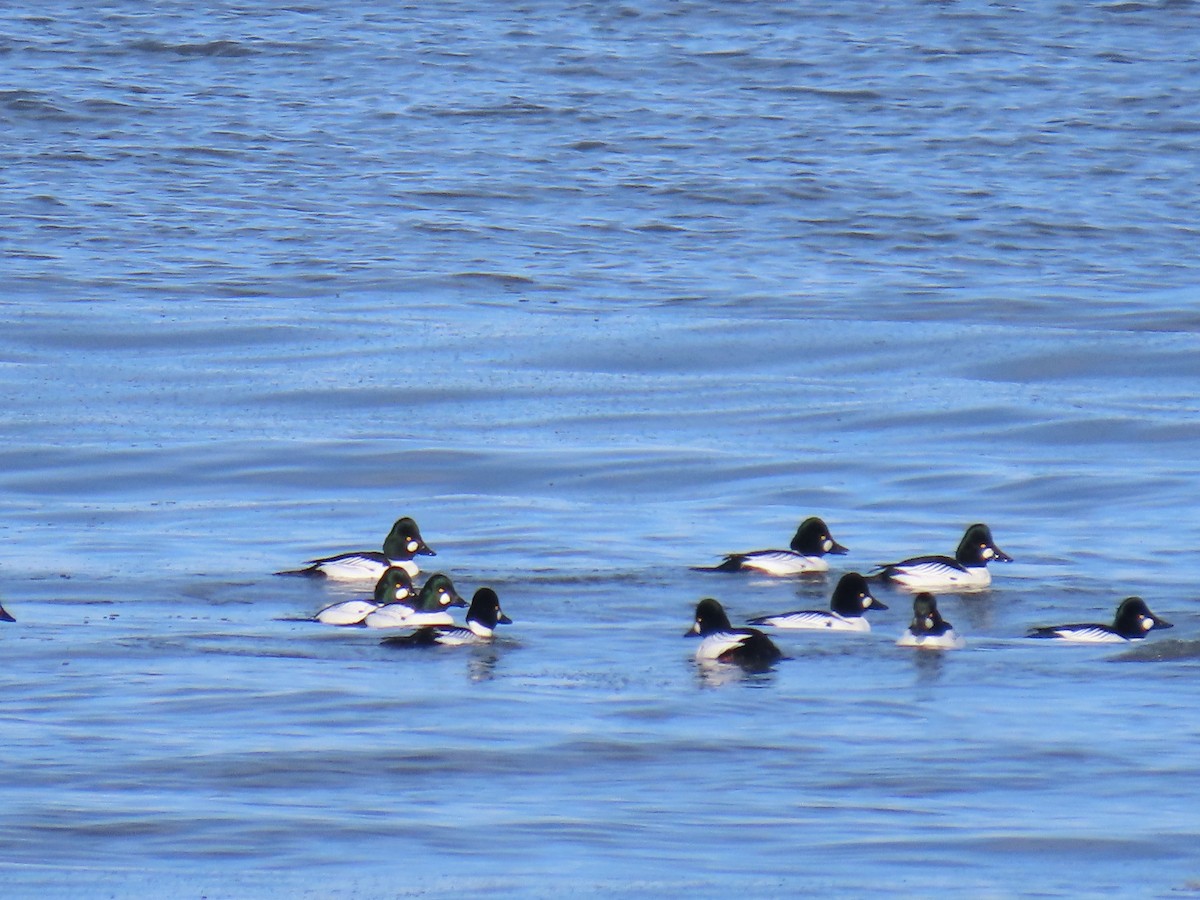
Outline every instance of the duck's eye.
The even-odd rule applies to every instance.
[[[415,553],[420,546],[419,542],[414,539],[409,539],[406,545],[408,552]]]

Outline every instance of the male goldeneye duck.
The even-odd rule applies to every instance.
[[[380,643],[393,646],[454,646],[484,644],[491,642],[496,627],[500,624],[512,624],[512,620],[502,611],[497,593],[490,588],[480,588],[475,593],[465,618],[467,627],[448,625],[427,625],[410,634],[386,638]]]
[[[759,625],[790,629],[822,629],[865,632],[870,631],[870,625],[864,614],[867,610],[874,609],[887,610],[887,606],[872,596],[865,578],[860,573],[852,572],[842,576],[832,594],[830,610],[804,610],[750,619],[748,625]]]
[[[809,517],[800,524],[790,544],[790,550],[768,549],[727,555],[721,563],[714,567],[697,567],[696,571],[712,571],[727,572],[750,571],[775,576],[788,576],[826,572],[830,568],[824,556],[828,554],[841,555],[847,553],[847,549],[835,541],[825,523],[819,517]]]
[[[1140,597],[1129,597],[1122,601],[1118,608],[1112,625],[1084,623],[1041,627],[1032,629],[1028,637],[1085,643],[1108,643],[1125,642],[1144,639],[1150,630],[1172,628],[1172,624],[1154,615]]]
[[[14,617],[4,609],[2,605],[0,605],[0,621],[9,622],[14,622],[16,621]]]
[[[692,628],[686,632],[684,636],[698,636],[702,638],[695,655],[698,662],[714,661],[738,665],[748,669],[761,670],[782,658],[782,654],[768,636],[759,630],[751,628],[733,628],[721,604],[713,598],[705,598],[698,603]]]
[[[366,626],[373,628],[415,627],[427,625],[453,624],[453,619],[448,610],[452,607],[467,607],[466,602],[456,591],[449,577],[441,573],[435,573],[428,578],[415,599],[410,596],[407,600],[387,603],[368,613],[363,621]]]
[[[965,642],[940,615],[933,595],[923,592],[914,597],[914,617],[909,627],[897,642],[897,646],[934,649],[958,649],[965,646]]]
[[[413,596],[414,590],[410,576],[406,570],[398,566],[387,568],[375,586],[373,598],[348,600],[332,604],[322,609],[314,616],[314,620],[327,624],[343,626],[361,624],[368,615],[386,604],[407,601]]]
[[[383,543],[382,551],[362,551],[345,553],[308,561],[306,568],[275,573],[281,575],[321,576],[344,581],[377,580],[389,566],[397,566],[403,568],[413,577],[421,571],[413,558],[418,555],[437,555],[421,537],[417,524],[412,518],[404,517],[396,521]]]
[[[986,564],[992,561],[1012,562],[1012,558],[997,547],[986,524],[974,524],[967,529],[956,551],[954,558],[943,556],[925,556],[908,559],[897,563],[881,564],[871,574],[913,590],[934,589],[975,589],[987,587],[991,582],[991,576]]]

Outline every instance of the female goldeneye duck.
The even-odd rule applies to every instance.
[[[936,601],[932,594],[922,592],[914,598],[914,617],[909,627],[897,642],[897,646],[930,649],[961,649],[966,643],[941,616],[937,608]]]
[[[4,608],[1,604],[0,606],[0,621],[9,622],[16,622],[15,618],[9,613]]]
[[[809,517],[800,524],[790,544],[790,550],[768,549],[727,555],[721,563],[714,567],[697,567],[696,571],[710,571],[729,572],[750,571],[773,576],[788,576],[828,572],[829,564],[823,557],[828,554],[841,555],[847,553],[847,549],[834,540],[826,524],[819,517]]]
[[[750,619],[748,624],[791,629],[821,629],[863,632],[870,632],[870,625],[864,614],[869,609],[887,610],[887,606],[872,596],[865,578],[859,573],[851,572],[842,576],[832,594],[830,610],[804,610]]]
[[[698,603],[692,628],[686,632],[685,636],[698,636],[702,638],[695,655],[697,661],[729,663],[753,670],[764,670],[784,656],[766,634],[754,628],[733,628],[721,604],[713,598],[705,598]]]
[[[1117,609],[1112,625],[1085,623],[1039,627],[1031,630],[1027,637],[1043,638],[1082,643],[1112,643],[1142,640],[1150,630],[1172,628],[1172,624],[1154,615],[1141,597],[1129,597],[1122,601]]]
[[[343,581],[377,580],[389,566],[397,566],[403,568],[413,577],[421,571],[413,558],[418,555],[437,555],[421,537],[417,524],[412,518],[402,517],[396,521],[383,543],[382,551],[362,551],[345,553],[309,561],[303,569],[279,572],[278,575],[293,575],[320,576]]]
[[[387,603],[368,613],[363,621],[368,628],[416,627],[426,625],[453,624],[453,619],[448,610],[452,607],[467,607],[466,602],[456,591],[449,577],[441,573],[435,573],[428,578],[416,598]]]
[[[410,634],[386,638],[380,643],[392,646],[455,646],[485,644],[493,640],[495,628],[501,624],[512,624],[512,620],[502,611],[497,593],[490,588],[480,588],[475,593],[465,618],[467,627],[448,625],[426,625]]]
[[[398,566],[387,568],[376,584],[373,599],[357,599],[344,601],[332,604],[318,611],[314,619],[320,623],[342,626],[362,624],[368,615],[386,604],[408,601],[415,594],[411,578],[406,570]]]
[[[954,558],[943,556],[927,556],[911,558],[897,563],[881,564],[870,574],[912,590],[937,589],[977,589],[987,587],[992,581],[987,565],[991,561],[1011,562],[1012,558],[997,547],[988,526],[984,524],[974,524],[967,529],[956,551]]]

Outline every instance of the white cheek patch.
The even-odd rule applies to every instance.
[[[863,596],[861,599],[861,604],[863,609],[869,608],[872,602],[872,598],[869,596]]]
[[[1144,631],[1150,631],[1154,626],[1153,620],[1147,617],[1142,617],[1141,622],[1141,626]]]
[[[993,548],[985,546],[981,550],[981,554],[984,559],[991,559],[995,557],[995,552]]]
[[[824,551],[828,553],[832,550],[833,544],[833,540],[826,538],[822,544]]]
[[[450,604],[451,600],[450,596],[445,591],[439,593],[439,601],[443,606],[447,606]]]
[[[406,545],[408,552],[412,553],[416,552],[420,545],[416,540],[410,539]]]
[[[397,601],[407,599],[410,595],[409,589],[402,587],[398,587],[395,592],[395,598]]]
[[[924,626],[925,630],[932,630],[934,626],[934,620],[927,617],[924,621]]]

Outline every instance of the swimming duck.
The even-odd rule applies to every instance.
[[[817,517],[809,517],[800,524],[790,543],[790,550],[769,549],[726,555],[722,563],[714,567],[694,567],[698,571],[710,571],[729,572],[750,571],[773,576],[790,576],[828,572],[829,564],[823,557],[828,554],[841,555],[847,553],[847,549],[835,541],[823,520]]]
[[[971,525],[966,531],[953,558],[945,556],[925,556],[912,558],[899,562],[880,565],[870,574],[912,590],[947,589],[978,589],[986,587],[991,583],[991,576],[987,566],[990,561],[1012,562],[1012,558],[997,547],[988,526],[982,523]]]
[[[512,624],[512,620],[501,609],[498,596],[493,589],[484,587],[476,590],[465,618],[467,627],[448,625],[426,625],[409,634],[386,638],[380,643],[390,646],[453,646],[485,644],[493,640],[495,628],[500,624]]]
[[[1172,624],[1154,615],[1141,597],[1129,597],[1122,601],[1118,607],[1112,625],[1085,623],[1038,627],[1029,632],[1028,637],[1083,643],[1111,643],[1143,640],[1150,630],[1172,628]]]
[[[389,566],[397,566],[405,569],[410,576],[416,576],[420,571],[414,557],[418,555],[437,555],[422,539],[416,522],[411,517],[402,517],[396,521],[383,543],[382,551],[361,551],[345,553],[309,561],[305,568],[275,573],[283,575],[321,576],[336,580],[347,581],[377,580]]]
[[[14,622],[16,621],[14,617],[4,609],[2,605],[0,605],[0,621],[9,622]]]
[[[362,624],[368,615],[386,604],[405,601],[412,597],[414,590],[410,576],[406,570],[398,566],[392,566],[385,570],[376,584],[373,599],[357,599],[344,601],[332,604],[322,609],[314,616],[314,620],[327,624],[342,626]]]
[[[703,662],[715,662],[729,663],[752,669],[765,669],[784,656],[766,634],[755,628],[733,628],[720,602],[711,598],[705,598],[697,604],[693,626],[686,632],[684,636],[698,636],[702,639],[696,651],[696,659]]]
[[[913,605],[914,617],[909,627],[897,642],[897,646],[930,649],[959,649],[966,645],[964,639],[956,633],[950,623],[944,620],[938,610],[934,596],[926,591],[915,596]]]
[[[411,596],[408,600],[387,603],[368,613],[363,621],[366,626],[372,628],[416,627],[426,625],[453,624],[453,619],[448,610],[452,607],[467,607],[466,601],[457,593],[449,577],[441,573],[435,573],[428,578],[414,602]]]
[[[805,610],[760,617],[748,620],[750,626],[769,626],[788,629],[833,630],[867,632],[871,627],[864,614],[870,609],[887,610],[887,606],[871,595],[867,580],[860,573],[850,572],[842,576],[833,592],[829,610]]]

